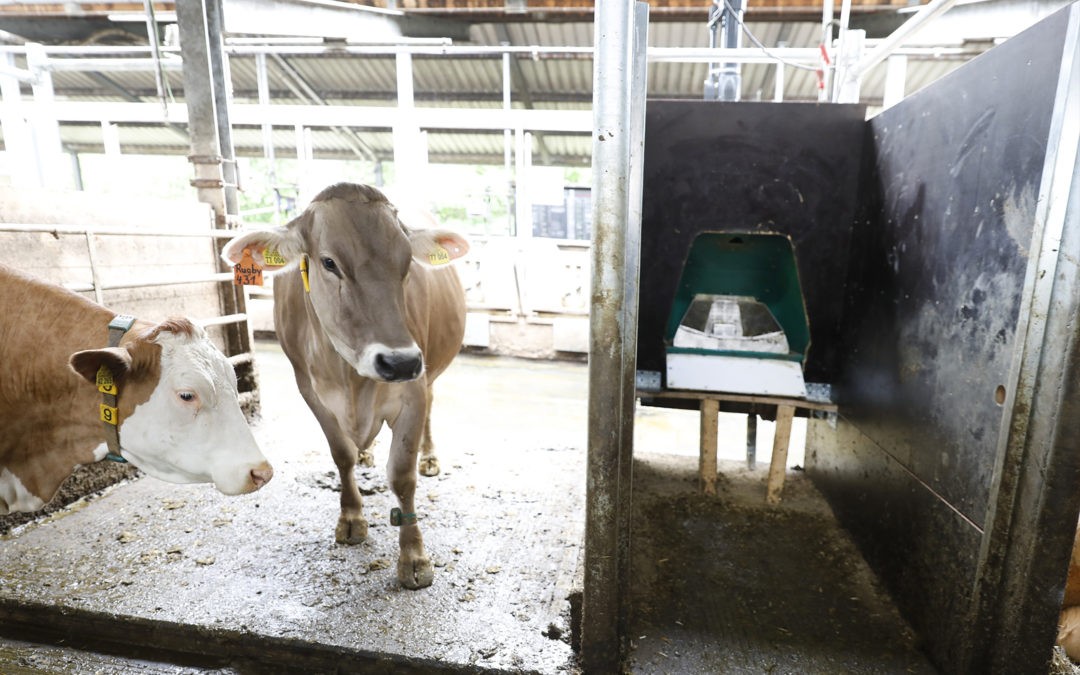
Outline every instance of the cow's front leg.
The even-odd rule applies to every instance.
[[[416,589],[430,586],[433,580],[433,566],[424,549],[422,536],[416,520],[415,501],[415,491],[417,480],[417,458],[424,419],[413,411],[413,415],[403,414],[394,426],[394,435],[388,463],[388,477],[391,487],[398,499],[400,511],[394,524],[399,525],[399,557],[397,569],[398,581],[407,588]]]
[[[315,394],[308,381],[297,376],[297,380],[302,394],[319,423],[330,447],[332,456],[338,469],[341,483],[341,494],[340,498],[341,512],[335,531],[335,541],[344,544],[357,544],[365,541],[368,531],[368,523],[363,517],[361,496],[355,480],[354,470],[358,454],[358,445],[344,433],[336,416],[326,407]]]
[[[437,476],[440,472],[439,461],[434,451],[434,446],[431,434],[431,428],[430,415],[433,397],[432,389],[430,385],[426,389],[426,407],[424,415],[424,427],[420,447],[419,470],[420,474],[428,477]]]
[[[335,532],[335,538],[338,543],[347,544],[359,544],[366,539],[368,531],[368,523],[362,513],[362,499],[356,482],[354,469],[357,455],[356,446],[350,443],[350,447],[343,452],[338,452],[337,447],[332,447],[332,453],[340,475],[341,489],[340,503],[341,511]]]

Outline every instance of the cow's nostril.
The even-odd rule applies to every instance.
[[[418,354],[414,355],[409,353],[390,352],[377,354],[374,359],[375,370],[380,377],[387,381],[394,382],[407,381],[415,379],[421,374],[423,367],[422,356]]]
[[[273,469],[269,464],[265,464],[250,470],[250,478],[256,489],[259,489],[271,480],[273,476]]]

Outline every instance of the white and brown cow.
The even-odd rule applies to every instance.
[[[41,509],[76,467],[105,459],[110,437],[119,438],[118,455],[149,475],[174,483],[212,482],[225,495],[252,492],[270,480],[273,471],[256,444],[239,406],[234,372],[223,354],[214,347],[203,330],[185,319],[171,319],[158,324],[137,319],[114,347],[109,347],[109,325],[116,313],[62,288],[0,265],[0,514]],[[105,365],[116,388],[113,410],[119,424],[110,429],[103,421],[103,399],[97,373]]]
[[[292,364],[299,390],[322,427],[341,477],[341,513],[336,529],[336,541],[353,545],[365,539],[368,528],[353,471],[357,461],[372,462],[368,449],[385,421],[394,433],[387,466],[389,483],[399,501],[400,553],[397,570],[399,582],[407,588],[423,588],[433,581],[433,569],[416,522],[414,498],[418,459],[424,475],[435,475],[440,470],[432,448],[429,418],[433,380],[446,369],[460,348],[464,332],[465,310],[464,293],[454,268],[445,263],[468,252],[468,243],[455,233],[440,229],[410,230],[400,220],[396,210],[379,190],[368,186],[342,183],[323,189],[302,214],[282,228],[245,234],[229,242],[222,255],[235,264],[248,252],[258,264],[266,263],[265,250],[271,249],[269,269],[289,268],[274,276],[275,324],[279,341]]]

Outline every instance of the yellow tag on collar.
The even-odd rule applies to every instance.
[[[114,426],[118,424],[118,412],[116,407],[109,406],[103,403],[100,406],[100,417],[101,421]]]
[[[267,247],[263,250],[262,254],[264,261],[267,266],[283,266],[287,265],[287,260],[275,249]]]
[[[305,291],[306,292],[310,293],[309,277],[308,272],[308,260],[306,254],[301,258],[299,266]]]
[[[438,247],[428,255],[429,263],[432,265],[441,265],[448,264],[451,260],[449,253],[445,249],[441,247]]]
[[[103,364],[98,369],[95,380],[100,393],[116,395],[118,391],[110,369]]]

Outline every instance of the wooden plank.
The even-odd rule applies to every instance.
[[[700,408],[699,467],[700,481],[703,493],[707,495],[716,495],[718,437],[718,401],[706,398],[702,399]]]
[[[658,392],[639,390],[638,396],[657,399],[665,398],[698,400],[711,399],[717,401],[722,401],[753,404],[776,405],[782,405],[801,409],[834,412],[838,410],[837,404],[833,403],[801,399],[751,395],[733,394],[721,392],[697,391],[679,391],[667,390]]]
[[[771,505],[779,503],[784,484],[792,420],[794,413],[794,407],[787,405],[779,405],[777,411],[775,431],[772,454],[768,480],[766,502]]]

